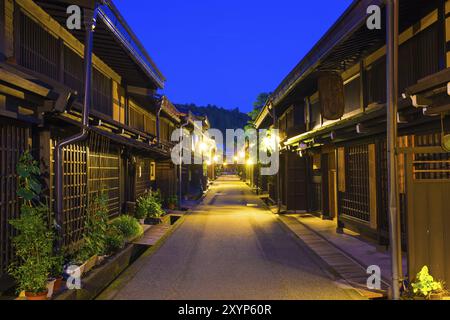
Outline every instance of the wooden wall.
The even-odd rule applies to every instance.
[[[177,177],[176,168],[173,164],[171,160],[165,161],[160,161],[156,163],[156,185],[158,189],[160,189],[164,197],[166,198],[173,195],[177,195]]]
[[[99,192],[104,192],[108,197],[109,217],[113,218],[121,214],[122,198],[122,190],[124,183],[121,178],[120,154],[118,147],[111,143],[108,139],[92,133],[87,141],[66,147],[63,151],[64,162],[63,191],[63,204],[64,208],[62,222],[63,246],[70,248],[78,243],[83,237],[85,218],[88,205]],[[61,137],[52,129],[48,137],[51,137],[49,148],[42,147],[41,154],[41,161],[50,163],[49,172],[42,172],[44,176],[48,175],[50,207],[55,208],[55,167],[55,158],[54,153],[57,142]],[[46,145],[44,138],[41,142],[41,146]]]
[[[301,158],[297,153],[288,152],[287,155],[287,170],[286,172],[287,176],[286,187],[287,211],[307,211],[307,195],[306,184],[307,180],[306,165],[306,158]]]
[[[0,278],[5,272],[7,267],[12,261],[14,254],[11,245],[11,237],[15,234],[14,230],[9,223],[9,220],[18,217],[20,212],[20,204],[17,195],[17,183],[16,166],[22,153],[30,148],[31,131],[29,126],[9,120],[0,118]]]
[[[135,188],[136,192],[136,199],[143,195],[147,192],[151,190],[153,186],[151,178],[151,165],[155,160],[145,157],[139,157],[136,163],[136,184]]]
[[[4,53],[5,39],[5,0],[0,0],[0,61],[4,59],[5,57]]]
[[[450,217],[448,207],[448,199],[450,195],[450,163],[450,153],[444,153],[440,146],[440,133],[414,136],[413,148],[412,152],[407,154],[406,174],[407,178],[408,202],[408,257],[409,273],[412,278],[425,265],[429,266],[431,274],[437,279],[450,284]]]

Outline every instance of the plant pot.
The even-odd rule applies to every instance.
[[[168,206],[169,210],[175,210],[176,209],[176,205],[174,204],[169,204]]]
[[[434,300],[432,301],[438,300],[442,300],[444,296],[443,293],[437,293],[435,294],[430,294],[429,300]]]
[[[96,265],[97,263],[98,257],[96,254],[89,259],[81,266],[82,268],[82,273],[83,275],[87,273],[93,269]]]
[[[149,218],[145,219],[145,224],[150,225],[158,225],[162,223],[162,220],[159,218]]]
[[[139,219],[139,223],[142,225],[146,224],[145,223],[145,220],[147,219]]]
[[[51,299],[54,293],[54,287],[56,279],[52,279],[48,281],[47,286],[47,298],[50,299]]]
[[[102,264],[108,256],[104,255],[100,256],[98,256],[97,259],[96,265],[98,266]]]
[[[61,275],[60,277],[56,278],[54,282],[53,289],[53,293],[58,293],[62,290],[63,284],[63,278]]]
[[[44,291],[46,292],[37,293],[25,292],[25,297],[26,295],[27,300],[34,301],[43,301],[48,300],[47,294],[48,296],[48,291]]]

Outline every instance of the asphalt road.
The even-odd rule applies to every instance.
[[[234,178],[220,178],[202,203],[166,241],[156,252],[139,263],[139,270],[131,277],[119,278],[111,290],[107,290],[99,298],[124,300],[131,299],[168,299],[209,300],[213,299],[248,300],[295,300],[351,299],[349,292],[337,284],[324,270],[316,257],[309,252],[300,241],[277,222],[277,217],[265,209],[260,201],[245,184]]]

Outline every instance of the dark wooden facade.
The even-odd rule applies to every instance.
[[[170,152],[173,145],[170,140],[172,131],[181,123],[177,109],[161,105],[162,99],[154,93],[164,85],[164,79],[130,30],[124,27],[119,31],[128,33],[121,39],[116,38],[113,24],[107,24],[112,15],[120,22],[119,13],[103,5],[94,36],[92,104],[88,139],[63,149],[63,211],[61,219],[61,240],[66,248],[71,249],[82,239],[86,210],[93,197],[101,191],[108,194],[110,218],[123,214],[133,214],[135,200],[146,191],[160,189],[166,198],[177,193],[176,172],[170,158]],[[4,275],[6,268],[14,257],[10,241],[14,231],[7,221],[19,215],[19,200],[16,194],[17,184],[16,165],[21,153],[28,148],[40,163],[46,198],[53,209],[55,204],[55,147],[58,141],[80,132],[83,95],[83,51],[84,31],[71,32],[65,28],[66,4],[56,1],[0,0],[0,223],[0,279]],[[128,39],[140,55],[128,50],[123,39]],[[72,106],[65,103],[69,94],[76,97]]]
[[[308,55],[279,86],[256,121],[258,128],[279,128],[282,148],[281,162],[284,166],[272,181],[278,181],[280,195],[273,191],[272,198],[281,200],[287,211],[305,210],[336,221],[336,227],[352,229],[385,245],[389,245],[386,132],[386,81],[385,30],[371,31],[365,27],[365,9],[372,1],[356,1]],[[429,265],[436,276],[446,282],[450,282],[449,225],[448,213],[445,209],[446,197],[450,196],[448,185],[448,153],[441,148],[441,117],[443,117],[444,133],[449,131],[447,84],[449,80],[450,56],[446,49],[450,38],[448,13],[450,9],[449,1],[405,1],[400,1],[399,96],[399,169],[398,176],[403,250],[408,252],[408,274],[413,277],[423,265]],[[344,87],[345,113],[337,120],[325,119],[320,96],[327,96],[327,85],[319,86],[319,80],[326,70],[339,70]],[[306,197],[297,197],[303,201],[292,206],[287,199],[291,196],[290,179],[298,190],[306,189]],[[427,101],[427,111],[414,104],[417,97]],[[272,106],[279,122],[274,123],[268,113]],[[294,117],[295,121],[284,121],[292,116],[292,109],[305,117]],[[286,159],[290,153],[295,160],[291,166]],[[299,172],[300,178],[292,178],[294,171]],[[298,159],[303,159],[304,165],[299,165]]]

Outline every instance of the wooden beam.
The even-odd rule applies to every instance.
[[[65,4],[67,4],[67,6],[73,5],[77,5],[84,8],[93,9],[95,8],[95,3],[101,1],[91,0],[58,0],[56,1]]]
[[[80,57],[84,57],[84,45],[79,41],[63,26],[62,26],[55,20],[44,10],[31,0],[16,0],[16,2],[24,11],[28,16],[49,32],[56,36],[57,38],[61,38],[68,47],[77,53]],[[112,79],[120,84],[122,81],[122,77],[111,68],[97,56],[93,53],[93,66],[96,68],[106,76]]]
[[[3,61],[5,58],[4,50],[5,44],[5,0],[0,0],[0,61]]]
[[[13,57],[14,53],[14,25],[13,20],[14,22],[14,7],[15,5],[13,0],[4,0],[4,52],[5,58],[9,58]]]
[[[377,229],[378,225],[377,198],[377,178],[376,152],[375,144],[371,144],[367,147],[369,147],[369,178],[370,200],[370,227],[375,230]]]
[[[153,97],[154,95],[154,91],[151,89],[141,87],[131,86],[129,85],[128,87],[127,85],[128,93],[148,97]]]
[[[0,79],[5,82],[9,83],[25,90],[43,97],[48,97],[51,92],[51,90],[37,84],[28,80],[18,76],[2,68],[0,68]]]

